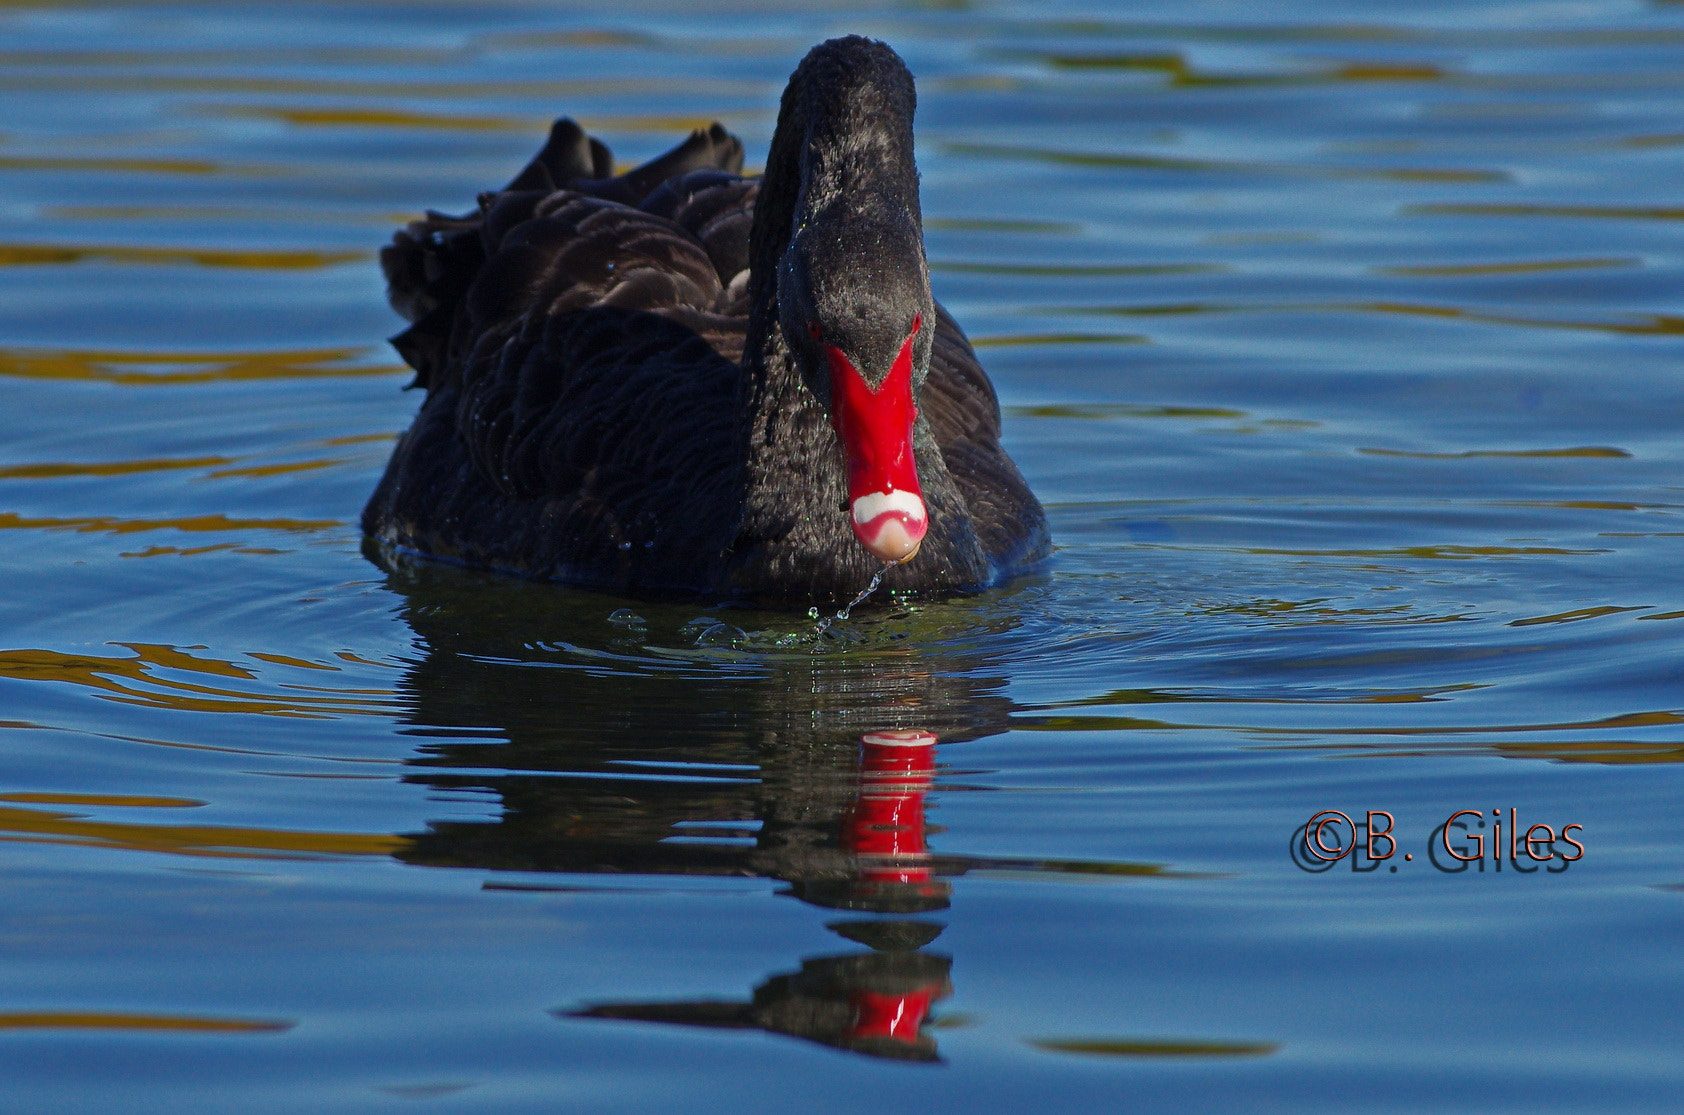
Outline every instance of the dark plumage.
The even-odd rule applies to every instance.
[[[917,552],[884,578],[890,589],[948,591],[980,588],[1043,558],[1050,549],[1042,509],[1001,447],[998,401],[963,332],[930,295],[912,145],[913,79],[885,45],[851,36],[814,47],[790,79],[762,179],[741,178],[742,144],[716,123],[660,158],[616,178],[607,148],[564,118],[534,160],[503,190],[480,196],[478,211],[460,218],[431,213],[399,232],[381,257],[394,307],[414,324],[392,341],[429,394],[364,512],[363,528],[382,544],[446,560],[629,592],[714,592],[797,602],[853,596],[899,545]],[[908,372],[918,413],[906,441],[906,412],[851,418],[832,385],[875,407]],[[872,462],[891,451],[844,427],[894,428],[896,414],[917,478]],[[871,509],[900,489],[916,508],[864,523]]]

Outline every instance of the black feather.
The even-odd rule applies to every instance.
[[[796,602],[853,596],[881,565],[850,533],[844,458],[827,413],[828,387],[783,319],[795,302],[807,307],[866,369],[897,350],[915,313],[933,325],[915,337],[918,418],[913,443],[930,526],[918,556],[888,571],[890,588],[939,591],[975,589],[1042,559],[1049,547],[1043,511],[1000,445],[1000,413],[994,392],[957,323],[930,298],[912,153],[913,80],[884,44],[850,37],[821,44],[800,64],[785,93],[764,179],[741,178],[742,144],[716,123],[650,163],[613,178],[609,150],[566,118],[505,190],[482,196],[478,211],[459,218],[433,213],[401,230],[380,256],[394,308],[414,323],[392,341],[429,395],[364,512],[364,530],[389,546],[469,564],[627,591],[728,593]]]

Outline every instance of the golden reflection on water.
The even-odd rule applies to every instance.
[[[926,217],[924,224],[925,230],[1018,233],[1039,236],[1077,235],[1083,231],[1083,226],[1077,222],[1067,221],[1008,218],[977,218],[943,217]]]
[[[1581,270],[1642,267],[1643,259],[1633,256],[1576,259],[1542,260],[1464,264],[1380,266],[1374,268],[1375,273],[1407,277],[1455,278]]]
[[[1027,1039],[1029,1044],[1042,1051],[1091,1056],[1182,1058],[1243,1057],[1265,1056],[1276,1052],[1282,1047],[1276,1042],[1230,1042],[1189,1039],[1126,1038],[1062,1038],[1058,1039]]]
[[[219,162],[199,159],[0,155],[0,170],[37,171],[87,171],[101,174],[144,173],[148,174],[205,175],[229,173],[230,168]]]
[[[176,385],[228,381],[388,375],[409,370],[389,364],[368,364],[363,361],[380,351],[371,346],[337,348],[206,352],[16,347],[0,347],[0,376],[50,380],[88,380],[127,385]]]
[[[975,337],[969,338],[973,348],[1009,347],[1057,345],[1114,344],[1140,344],[1149,343],[1150,339],[1142,334],[1061,332],[1057,333],[1030,333]]]
[[[962,142],[944,142],[941,149],[951,155],[1039,162],[1051,165],[1119,169],[1154,170],[1188,173],[1256,174],[1434,183],[1505,183],[1513,180],[1507,171],[1463,169],[1362,167],[1176,157],[1062,150],[1015,145]]]
[[[1628,764],[1684,763],[1684,745],[1652,741],[1583,740],[1579,741],[1547,741],[1495,744],[1491,750],[1504,758],[1541,759],[1567,763]]]
[[[461,56],[462,51],[411,47],[245,47],[234,54],[228,51],[181,50],[0,50],[0,68],[21,66],[51,68],[104,67],[125,69],[142,66],[201,68],[228,65],[233,58],[246,65],[312,62],[331,64],[415,64],[442,63]],[[47,5],[30,0],[15,6],[37,8]],[[0,8],[13,5],[0,0]]]
[[[1508,733],[1621,730],[1636,728],[1676,728],[1684,719],[1675,713],[1655,712],[1612,717],[1599,721],[1571,724],[1404,727],[1288,727],[1174,722],[1141,718],[1082,716],[1046,716],[1021,725],[1025,730],[1067,732],[1169,731],[1230,732],[1261,737],[1319,737],[1319,742],[1259,745],[1266,750],[1322,752],[1350,757],[1381,759],[1420,757],[1482,756],[1559,762],[1628,765],[1684,763],[1684,745],[1675,741],[1601,738],[1567,740],[1487,741],[1470,740],[1464,737]],[[1379,737],[1374,743],[1360,737]]]
[[[1684,219],[1684,207],[1662,206],[1609,206],[1509,203],[1439,203],[1407,205],[1400,210],[1401,215],[1428,215],[1498,217],[1558,217],[1576,219],[1672,220]]]
[[[314,858],[328,856],[384,856],[398,854],[409,842],[403,837],[381,834],[340,833],[203,825],[167,825],[87,820],[84,814],[63,810],[17,808],[0,805],[0,841],[76,845],[107,849],[217,858]],[[133,808],[132,799],[127,799],[125,807]]]
[[[1418,545],[1367,549],[1353,548],[1304,549],[1265,547],[1235,547],[1232,551],[1260,555],[1307,557],[1404,557],[1428,560],[1446,560],[1461,561],[1487,557],[1511,557],[1540,555],[1585,556],[1612,552],[1606,549],[1593,549],[1535,546]]]
[[[210,115],[271,120],[297,127],[363,128],[442,131],[531,133],[537,140],[543,133],[547,120],[542,114],[506,115],[444,113],[405,109],[360,107],[219,105],[203,110]],[[576,114],[576,118],[590,132],[642,132],[679,135],[694,130],[704,130],[717,121],[737,121],[771,115],[765,110],[736,110],[708,115],[660,113],[634,115],[590,113]]]
[[[331,458],[235,468],[219,469],[208,473],[209,478],[252,478],[276,476],[336,467],[346,464],[348,459],[336,459]]]
[[[363,463],[380,455],[376,449],[364,454],[318,457],[261,464],[243,464],[251,457],[213,456],[177,458],[146,458],[129,461],[39,462],[0,466],[0,480],[53,480],[138,475],[162,472],[198,472],[201,480],[246,479],[290,475]],[[252,528],[312,531],[343,525],[337,520],[318,521],[229,519],[207,516],[160,520],[28,518],[0,513],[0,528],[71,529],[87,532],[131,533],[156,529],[179,529],[193,531]],[[322,439],[314,444],[325,447],[384,446],[395,440],[396,434],[378,433]]]
[[[167,676],[165,671],[254,682],[259,676],[253,668],[231,661],[194,655],[174,647],[136,643],[116,643],[132,653],[126,657],[77,654],[45,649],[0,650],[0,679],[65,683],[79,686],[104,699],[137,706],[181,711],[252,714],[292,718],[324,719],[348,716],[391,716],[404,707],[392,689],[329,689],[292,685],[279,686],[284,692],[259,692],[197,683]]]
[[[755,82],[717,78],[665,78],[420,81],[398,79],[389,81],[326,78],[213,76],[209,75],[107,75],[75,73],[0,74],[0,88],[69,92],[107,91],[112,92],[212,93],[366,97],[388,99],[436,99],[454,102],[503,98],[568,103],[592,98],[653,96],[675,101],[711,101],[765,96],[768,86]]]
[[[340,668],[331,664],[314,662],[291,656],[273,653],[252,651],[248,653],[248,657],[273,664],[303,669],[331,672],[339,672]]]
[[[1191,42],[1257,44],[1370,44],[1387,46],[1448,47],[1488,50],[1652,45],[1684,42],[1684,31],[1661,25],[1646,25],[1642,30],[1616,27],[1424,26],[1385,22],[1294,22],[1279,24],[1175,23],[1087,18],[1049,20],[1035,24],[1047,32],[1087,37],[1146,38],[1172,37]],[[1664,4],[1680,3],[1684,0],[1655,0]]]
[[[131,534],[159,530],[175,530],[190,532],[278,531],[292,533],[313,533],[346,526],[341,520],[237,519],[218,514],[158,519],[127,519],[112,517],[26,517],[11,513],[0,513],[0,529],[26,529],[71,530],[83,533]]]
[[[1578,764],[1641,765],[1684,763],[1684,745],[1671,741],[1603,739],[1577,740],[1548,740],[1475,744],[1459,741],[1434,744],[1412,739],[1406,747],[1393,743],[1356,742],[1344,740],[1326,743],[1286,745],[1279,749],[1326,752],[1347,757],[1374,758],[1407,758],[1461,756],[1493,756],[1510,759]]]
[[[941,272],[1032,276],[1037,277],[1149,277],[1154,276],[1221,273],[1229,269],[1225,265],[1202,263],[1154,264],[1116,264],[1004,262],[1000,263],[944,260],[929,260],[931,270]]]
[[[32,1011],[28,1012],[0,1012],[0,1030],[101,1030],[203,1033],[276,1033],[291,1030],[297,1023],[292,1021],[228,1019],[205,1016],[91,1011]]]
[[[1057,708],[1109,707],[1154,704],[1278,704],[1289,705],[1400,704],[1444,701],[1449,695],[1481,689],[1478,685],[1463,683],[1442,685],[1420,689],[1378,693],[1363,693],[1288,697],[1278,696],[1246,696],[1201,694],[1151,689],[1121,689],[1090,697],[1061,703]]]
[[[1015,416],[1066,419],[1151,418],[1191,419],[1243,419],[1249,416],[1246,412],[1229,408],[1123,404],[1053,404],[1007,407],[1005,413]]]
[[[1376,301],[1303,308],[1312,308],[1459,319],[1483,323],[1538,328],[1593,331],[1633,335],[1684,335],[1684,316],[1664,314],[1647,314],[1633,315],[1630,321],[1598,321],[1476,311],[1454,306],[1419,304],[1400,302]]]
[[[1281,76],[1261,75],[1246,76],[1230,75],[1215,75],[1195,70],[1181,52],[1158,52],[1074,53],[1024,50],[1003,52],[1007,58],[1036,62],[1056,69],[1140,71],[1162,75],[1172,87],[1223,85],[1271,84],[1284,80]]]
[[[414,217],[414,213],[378,210],[370,211],[338,207],[327,209],[288,208],[282,205],[260,207],[229,205],[186,206],[159,203],[144,205],[41,205],[37,211],[41,217],[60,220],[112,221],[149,220],[175,220],[199,223],[222,221],[258,221],[297,224],[341,224],[364,225],[384,230],[405,224]]]
[[[199,473],[198,480],[250,479],[300,474],[359,463],[365,458],[356,455],[319,458],[240,466],[245,457],[216,456],[88,462],[34,462],[0,467],[0,481],[74,479],[191,471]],[[259,530],[311,534],[345,525],[337,520],[246,519],[209,515],[157,519],[30,517],[0,511],[0,529],[68,530],[83,533],[128,534],[170,529],[194,533]],[[249,553],[277,553],[282,551],[254,548],[230,542],[185,549],[162,545],[120,555],[130,557],[172,553],[189,554],[231,550]],[[319,444],[343,447],[366,444],[387,444],[394,435],[374,434],[322,440]]]
[[[157,545],[149,546],[142,550],[121,552],[119,556],[125,558],[144,558],[164,556],[196,556],[206,554],[223,552],[238,553],[250,555],[279,555],[291,552],[286,550],[245,546],[232,543],[225,543],[194,547],[181,547]]]
[[[124,461],[74,463],[61,462],[28,464],[0,467],[0,480],[35,479],[129,475],[152,472],[209,468],[234,463],[238,458],[219,456],[185,458],[161,458]]]
[[[1183,729],[1228,730],[1260,735],[1400,736],[1414,737],[1442,735],[1453,736],[1538,732],[1595,731],[1684,726],[1684,715],[1670,710],[1617,715],[1583,722],[1520,724],[1332,727],[1328,728],[1181,724],[1165,725]],[[1044,722],[1031,727],[1052,730],[1054,721],[1074,720],[1082,722],[1075,727],[1094,729],[1120,722],[1110,718],[1096,717],[1063,718],[1049,716]],[[1633,747],[1662,748],[1671,753],[1681,746],[1674,742],[1633,742]],[[1492,748],[1546,746],[1528,742],[1523,744],[1491,744]],[[1590,741],[1597,745],[1608,746],[1604,741]],[[1059,724],[1057,730],[1068,730],[1066,725]]]
[[[1451,305],[1376,300],[1372,301],[1282,303],[1266,302],[1226,303],[1212,302],[1170,303],[1124,306],[1064,306],[1039,308],[1037,312],[1073,315],[1139,317],[1234,314],[1351,313],[1436,318],[1486,324],[1532,328],[1601,332],[1620,335],[1651,336],[1684,335],[1684,315],[1658,314],[1625,314],[1626,319],[1601,321],[1479,311]]]
[[[396,109],[307,107],[274,107],[243,105],[227,105],[214,108],[215,115],[273,120],[300,127],[343,127],[421,129],[445,131],[494,132],[535,131],[538,125],[531,117],[451,114]]]
[[[1506,626],[1521,627],[1575,622],[1610,615],[1643,610],[1642,607],[1598,606],[1579,609],[1543,616],[1510,621]]]
[[[1629,451],[1604,445],[1555,449],[1509,450],[1469,450],[1457,452],[1428,452],[1359,447],[1356,452],[1367,455],[1432,460],[1458,460],[1478,458],[1562,458],[1625,459],[1633,456]],[[1596,506],[1602,509],[1632,509],[1623,505],[1600,504]],[[1587,503],[1579,502],[1571,506],[1587,507]]]
[[[1010,50],[995,53],[1009,59],[1035,62],[1056,70],[1085,72],[1102,71],[1143,72],[1161,76],[1168,88],[1219,88],[1346,83],[1403,82],[1407,83],[1436,82],[1455,76],[1441,65],[1428,62],[1383,62],[1371,60],[1316,65],[1313,69],[1270,73],[1218,73],[1192,65],[1183,51],[1129,52]],[[1178,29],[1178,37],[1186,32]]]
[[[74,264],[87,261],[138,265],[173,265],[188,264],[206,267],[280,271],[320,269],[370,259],[372,254],[362,251],[245,250],[202,248],[176,248],[86,245],[30,244],[0,244],[0,267]]]
[[[0,793],[0,802],[27,804],[50,804],[80,806],[104,806],[122,808],[191,808],[205,806],[206,802],[195,799],[137,795],[90,794],[35,792],[15,792],[11,793]]]

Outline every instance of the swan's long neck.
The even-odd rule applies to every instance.
[[[804,380],[779,320],[779,273],[794,236],[810,226],[903,229],[908,242],[900,258],[915,257],[928,300],[912,130],[915,99],[912,77],[887,46],[856,37],[822,43],[803,60],[786,88],[756,205],[750,244],[750,313],[743,357],[748,474],[747,511],[743,531],[746,538],[775,538],[792,520],[803,523],[804,544],[849,551],[856,547],[847,527],[845,464],[828,416]],[[862,293],[879,287],[868,271],[856,275]],[[804,482],[792,486],[784,478],[800,472]]]
[[[786,87],[757,202],[750,242],[750,318],[744,362],[753,373],[767,372],[778,327],[777,290],[779,264],[795,231],[826,212],[852,220],[907,223],[915,236],[922,232],[912,127],[916,101],[913,80],[898,57],[883,44],[852,37],[821,43],[806,56]]]

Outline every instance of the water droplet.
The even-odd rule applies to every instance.
[[[747,638],[746,633],[740,628],[718,621],[704,630],[695,639],[695,646],[718,647],[733,647]]]
[[[607,618],[609,623],[625,626],[640,626],[646,624],[646,619],[629,608],[620,608],[612,612]]]
[[[851,601],[831,617],[818,619],[818,609],[814,607],[809,609],[809,617],[818,620],[815,635],[823,637],[836,620],[845,620],[849,618],[852,610],[866,599],[879,587],[886,572],[900,562],[890,561],[884,563],[874,574],[869,584]]]

